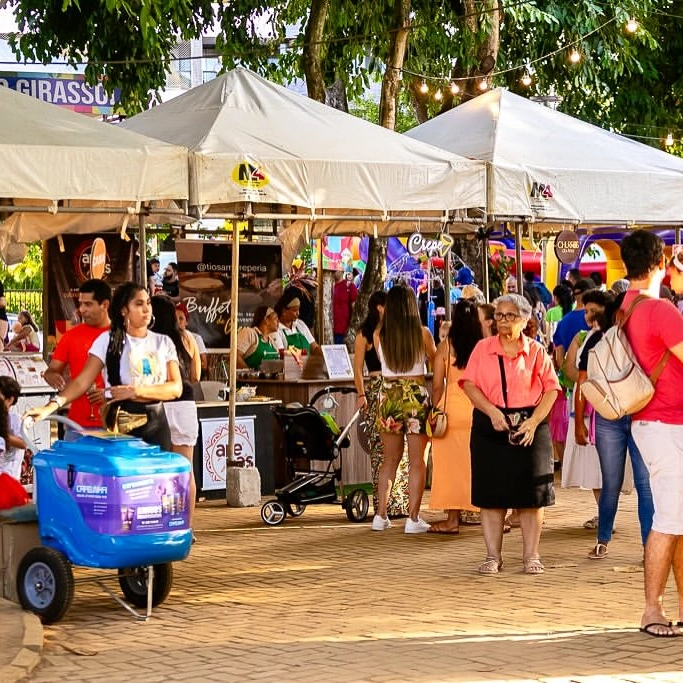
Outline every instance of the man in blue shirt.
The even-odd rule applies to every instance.
[[[575,309],[566,314],[559,322],[553,337],[554,355],[557,368],[561,368],[567,351],[572,341],[578,332],[590,329],[586,322],[582,296],[586,292],[595,288],[595,283],[589,279],[585,278],[577,281],[573,287],[573,292],[576,303]]]

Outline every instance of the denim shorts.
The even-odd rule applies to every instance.
[[[410,377],[412,378],[383,379],[378,395],[377,424],[378,431],[382,433],[411,434],[426,434],[427,417],[431,407],[430,397],[422,377]]]

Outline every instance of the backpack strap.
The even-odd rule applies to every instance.
[[[635,297],[626,311],[620,310],[617,315],[617,325],[622,329],[632,313],[637,304],[647,299],[652,298],[645,295],[640,294]],[[668,348],[663,354],[655,367],[649,377],[654,387],[671,354],[670,350]]]

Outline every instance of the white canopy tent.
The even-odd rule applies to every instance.
[[[683,159],[605,130],[501,89],[493,89],[409,131],[408,136],[468,157],[485,161],[488,168],[488,194],[485,208],[489,221],[537,222],[561,224],[672,224],[683,222]]]
[[[163,104],[125,121],[124,128],[190,148],[190,205],[198,217],[262,216],[309,223],[311,235],[364,232],[385,235],[400,231],[395,222],[410,222],[409,232],[421,221],[436,221],[440,226],[455,222],[465,231],[475,230],[465,210],[485,205],[485,165],[418,142],[287,90],[243,68],[238,68]]]
[[[20,244],[49,238],[64,232],[86,233],[126,226],[131,218],[134,226],[140,217],[159,211],[184,214],[188,196],[187,149],[155,140],[0,87],[0,217],[7,216],[0,226],[0,252],[8,264],[23,259],[24,248]]]
[[[479,209],[485,205],[485,165],[410,139],[287,90],[241,67],[124,122],[125,128],[189,148],[190,184],[190,209],[197,217],[246,219],[265,218],[282,221],[286,228],[281,234],[284,248],[291,254],[304,236],[313,237],[331,233],[388,235],[430,226],[432,230],[455,229],[472,232],[477,228],[468,216],[468,209]],[[235,423],[236,354],[231,354],[229,419]],[[231,306],[231,339],[237,335],[237,306]],[[232,273],[238,272],[239,240],[232,248]],[[232,278],[231,301],[238,301],[237,277]],[[233,447],[233,432],[229,431],[229,453]]]

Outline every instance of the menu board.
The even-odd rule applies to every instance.
[[[347,347],[343,344],[335,344],[331,345],[322,345],[321,347],[327,370],[330,379],[353,379],[354,376],[353,369]]]

